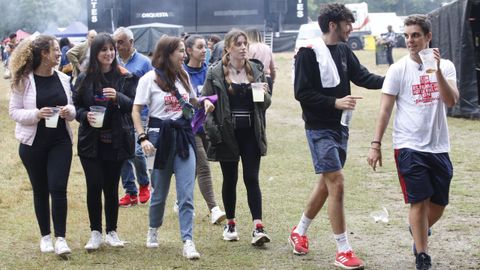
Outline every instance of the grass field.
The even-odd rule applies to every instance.
[[[14,137],[14,122],[8,118],[8,83],[0,78],[0,189],[2,193],[0,200],[0,269],[265,269],[336,269],[333,265],[335,245],[326,213],[323,209],[309,229],[311,254],[300,257],[293,255],[287,241],[290,229],[298,222],[310,191],[318,177],[314,174],[306,141],[299,103],[293,98],[291,79],[291,53],[275,54],[279,74],[275,86],[272,104],[267,113],[268,155],[262,159],[260,175],[263,198],[264,221],[272,242],[263,249],[250,246],[251,224],[244,185],[239,180],[237,200],[237,216],[240,242],[228,243],[222,240],[222,226],[214,226],[209,223],[207,208],[197,186],[195,192],[196,214],[194,232],[195,243],[202,256],[198,261],[187,261],[182,256],[177,216],[171,210],[174,196],[170,196],[164,224],[159,233],[160,248],[151,250],[145,247],[146,233],[148,225],[148,206],[144,205],[120,210],[118,231],[121,238],[130,242],[122,249],[102,248],[99,252],[87,253],[83,248],[90,235],[86,204],[85,180],[74,144],[74,156],[68,189],[68,203],[67,240],[73,252],[69,260],[62,260],[52,254],[41,254],[38,245],[40,236],[33,209],[32,193],[26,172],[18,157],[18,143]],[[351,129],[348,158],[345,170],[346,180],[345,208],[350,241],[357,253],[366,263],[367,269],[414,269],[414,258],[411,254],[412,241],[407,229],[408,206],[404,204],[394,165],[391,143],[391,124],[383,141],[384,167],[374,172],[367,166],[366,157],[372,136],[379,104],[380,92],[364,90],[354,86],[353,93],[364,97],[357,106]],[[451,157],[455,169],[451,190],[450,203],[442,220],[434,226],[430,242],[430,251],[435,269],[480,269],[480,210],[478,197],[480,173],[480,122],[461,119],[448,118],[452,147]],[[377,74],[385,74],[387,66],[375,66],[374,52],[358,51],[357,55],[362,63]],[[221,204],[221,173],[217,163],[211,163],[217,200]],[[388,223],[375,223],[369,213],[380,210],[386,207],[391,215]],[[407,51],[403,49],[394,49],[396,60]],[[74,130],[79,126],[74,122]]]

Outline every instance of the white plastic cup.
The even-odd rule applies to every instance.
[[[353,110],[343,110],[341,118],[341,122],[340,122],[342,126],[350,127],[348,126],[350,126],[353,113]]]
[[[48,117],[45,118],[45,126],[48,128],[56,128],[58,123],[60,108],[54,107],[49,107],[52,111],[52,116]]]
[[[154,164],[156,153],[156,149],[151,152],[153,153],[146,154],[147,168],[149,171],[153,170]]]
[[[97,128],[101,128],[103,125],[104,117],[106,109],[106,107],[100,106],[90,106],[90,111],[94,113],[94,123],[92,126],[92,127]]]
[[[265,93],[264,86],[266,83],[259,82],[261,83],[256,82],[258,83],[252,83],[251,86],[252,86],[253,102],[264,102],[264,95]]]
[[[437,69],[437,65],[436,61],[434,57],[434,53],[433,48],[428,48],[420,51],[419,54],[420,57],[423,65],[423,67],[426,71],[426,73],[432,73],[436,71]]]

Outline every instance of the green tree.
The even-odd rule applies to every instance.
[[[21,29],[27,32],[32,33],[36,31],[42,32],[52,23],[61,27],[65,27],[72,22],[78,20],[86,22],[86,18],[81,18],[82,11],[81,7],[84,0],[72,0],[68,1],[54,0],[17,0],[3,3],[0,9],[0,37],[4,37],[18,29]]]

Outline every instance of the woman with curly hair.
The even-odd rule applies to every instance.
[[[248,202],[254,225],[251,244],[255,246],[261,246],[270,241],[269,236],[265,232],[262,220],[262,197],[259,182],[260,157],[266,155],[267,147],[265,125],[265,111],[270,106],[271,100],[266,78],[263,71],[263,65],[257,60],[248,60],[248,39],[246,33],[240,30],[234,29],[225,35],[225,44],[222,60],[212,65],[208,71],[206,80],[202,89],[202,96],[218,95],[218,99],[213,112],[208,114],[204,126],[207,135],[210,141],[210,146],[207,151],[208,160],[219,161],[223,176],[222,195],[228,223],[224,228],[223,237],[226,241],[239,241],[235,220],[236,196],[236,187],[238,180],[238,164],[241,157],[243,170],[243,178],[247,191]],[[256,82],[263,83],[263,102],[254,102],[253,98],[252,85]],[[204,100],[205,111],[210,111],[213,104],[208,100]]]
[[[72,132],[68,122],[74,120],[76,112],[71,98],[70,78],[54,68],[59,64],[61,55],[59,44],[54,36],[40,35],[35,38],[22,41],[13,53],[9,63],[12,74],[11,86],[12,92],[9,107],[9,115],[16,123],[15,134],[20,143],[19,154],[29,176],[33,191],[35,213],[42,237],[40,243],[40,252],[54,252],[59,255],[64,255],[71,252],[65,239],[67,211],[67,185],[72,157]],[[54,247],[50,234],[50,197],[52,206],[51,212],[56,240]],[[50,119],[59,117],[56,125],[49,125]]]
[[[79,75],[75,85],[76,91],[74,97],[74,101],[77,112],[76,119],[80,124],[78,134],[78,153],[85,175],[87,187],[87,205],[90,223],[91,236],[84,248],[90,251],[99,249],[103,242],[102,229],[102,192],[105,200],[105,211],[106,229],[105,244],[114,247],[124,247],[124,242],[120,240],[117,233],[118,209],[118,188],[122,163],[134,155],[134,133],[131,115],[137,79],[117,63],[115,42],[109,34],[101,33],[96,36],[91,43],[89,65],[87,70]],[[104,107],[103,122],[97,118],[98,113],[93,110]]]

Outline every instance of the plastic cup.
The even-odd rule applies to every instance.
[[[45,126],[48,128],[56,128],[58,123],[60,109],[56,107],[50,107],[53,113],[52,116],[45,118]]]
[[[353,110],[343,110],[341,118],[341,125],[348,127],[350,126],[353,113]]]
[[[101,128],[103,125],[104,117],[106,109],[106,107],[100,106],[90,106],[90,111],[94,113],[94,123],[92,126],[92,127],[97,128]]]
[[[419,54],[420,57],[423,65],[423,67],[426,71],[426,73],[432,73],[436,71],[437,69],[437,64],[435,59],[434,56],[433,48],[428,48],[420,51]]]
[[[156,150],[153,150],[153,152],[148,154],[147,156],[146,154],[147,168],[149,171],[153,170],[155,158],[156,152]]]
[[[264,95],[265,91],[264,90],[264,85],[267,83],[253,83],[251,84],[252,86],[253,102],[264,102]]]

